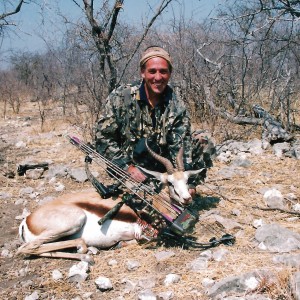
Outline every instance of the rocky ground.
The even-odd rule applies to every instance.
[[[205,241],[214,236],[218,237],[227,232],[236,236],[236,243],[232,246],[221,245],[209,250],[186,250],[179,247],[148,247],[136,244],[120,249],[101,251],[94,256],[95,264],[91,266],[71,260],[25,257],[16,257],[15,253],[20,244],[18,237],[18,227],[23,217],[37,206],[62,193],[88,190],[92,189],[90,183],[79,179],[72,175],[83,168],[84,155],[67,141],[65,134],[83,134],[63,118],[59,109],[51,110],[43,131],[39,130],[41,125],[33,102],[22,108],[20,115],[10,115],[5,119],[0,119],[0,180],[1,184],[0,201],[0,236],[1,240],[0,299],[205,299],[300,299],[300,231],[299,214],[300,192],[300,161],[292,157],[287,157],[272,148],[261,150],[259,141],[227,145],[210,170],[205,184],[197,187],[200,219],[193,234],[199,241]],[[26,163],[49,163],[49,169],[38,174],[29,172],[21,177],[17,173],[18,166]],[[50,167],[63,169],[65,173],[50,175]],[[75,269],[79,270],[77,275],[71,274]]]

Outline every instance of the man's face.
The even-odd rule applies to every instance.
[[[149,59],[146,63],[144,67],[141,71],[141,75],[145,82],[148,93],[151,97],[151,94],[159,95],[163,93],[166,87],[171,76],[171,71],[170,73],[168,62],[164,59],[159,57],[155,57],[150,59]]]

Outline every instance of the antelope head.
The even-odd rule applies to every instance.
[[[189,191],[188,182],[189,177],[198,174],[205,169],[184,171],[183,154],[183,147],[180,148],[176,158],[177,169],[174,168],[170,160],[161,156],[150,149],[147,143],[147,140],[145,140],[145,144],[148,151],[151,156],[165,166],[167,172],[162,173],[141,168],[144,172],[149,174],[153,176],[162,183],[164,187],[168,187],[169,191],[169,195],[171,199],[176,201],[182,205],[189,205],[192,201],[192,197]]]

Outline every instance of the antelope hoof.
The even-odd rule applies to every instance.
[[[81,261],[83,261],[89,263],[90,265],[94,265],[95,263],[93,256],[89,254],[83,254],[81,257]]]
[[[79,242],[77,246],[77,253],[79,253],[84,254],[88,252],[88,249],[86,243],[82,240],[80,241]]]

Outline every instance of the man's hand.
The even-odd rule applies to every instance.
[[[130,165],[127,170],[128,173],[130,174],[131,178],[139,182],[144,182],[147,177],[143,174],[141,170],[140,170],[136,167],[132,165]]]

